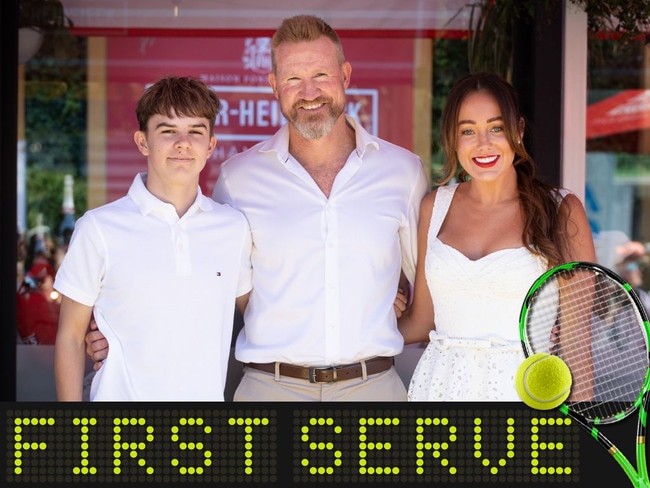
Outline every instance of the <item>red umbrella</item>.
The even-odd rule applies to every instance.
[[[586,135],[588,139],[650,128],[650,90],[634,89],[622,91],[613,96],[595,103],[588,106],[587,112]]]

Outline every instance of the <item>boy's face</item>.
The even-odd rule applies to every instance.
[[[158,113],[149,119],[146,132],[136,131],[134,135],[134,140],[141,153],[147,157],[147,187],[151,189],[165,189],[175,187],[186,187],[195,189],[198,184],[200,173],[205,166],[216,145],[216,137],[210,135],[212,122],[200,117],[178,117],[174,114],[170,117]]]

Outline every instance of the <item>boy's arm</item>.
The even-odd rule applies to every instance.
[[[93,308],[82,304],[63,295],[60,312],[59,323],[54,353],[54,367],[57,396],[58,401],[82,401],[83,381],[85,370],[85,336],[92,313]]]

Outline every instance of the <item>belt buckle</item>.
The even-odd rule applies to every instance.
[[[308,367],[309,379],[309,383],[327,383],[327,381],[316,381],[316,371],[326,371],[330,370],[333,373],[332,378],[332,382],[337,381],[337,367]]]

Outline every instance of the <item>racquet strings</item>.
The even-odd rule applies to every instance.
[[[633,412],[640,404],[649,367],[647,340],[644,318],[630,294],[621,283],[599,270],[578,267],[571,269],[563,269],[550,275],[544,283],[529,297],[527,314],[525,318],[525,343],[529,353],[545,352],[558,355],[566,362],[572,372],[572,392],[565,404],[568,408],[595,423],[608,423],[618,421]]]

